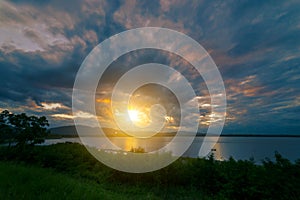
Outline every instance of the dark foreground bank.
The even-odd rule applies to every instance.
[[[0,147],[0,199],[54,199],[92,199],[96,198],[105,199],[300,199],[300,159],[292,163],[275,152],[276,161],[264,160],[261,165],[255,165],[252,160],[237,161],[230,159],[226,161],[216,161],[212,157],[205,159],[181,158],[169,166],[158,171],[141,174],[132,174],[120,172],[109,168],[99,162],[87,152],[83,145],[70,143],[45,146],[29,146],[22,149],[15,147]]]

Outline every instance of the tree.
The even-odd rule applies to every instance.
[[[40,117],[32,116],[27,116],[25,113],[19,114],[8,113],[10,112],[6,110],[0,114],[0,134],[3,141],[8,141],[10,146],[11,141],[17,142],[17,146],[23,146],[28,144],[31,145],[42,143],[44,142],[44,139],[48,133],[47,126],[49,126],[48,121],[45,116]]]
[[[9,121],[10,115],[8,111],[6,110],[0,114],[0,144],[3,143],[8,142],[10,147],[13,137],[13,130],[11,126],[9,125]]]

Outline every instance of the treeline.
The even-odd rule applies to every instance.
[[[100,185],[110,185],[113,190],[122,188],[130,193],[131,188],[142,188],[147,191],[151,191],[163,199],[174,199],[178,198],[182,195],[194,199],[295,199],[299,199],[300,195],[300,160],[293,163],[282,157],[279,153],[275,153],[275,162],[265,158],[261,165],[256,165],[253,160],[241,160],[237,161],[232,158],[226,161],[215,161],[212,156],[208,158],[181,158],[176,161],[167,167],[154,172],[141,174],[133,174],[117,171],[107,167],[98,161],[80,144],[67,143],[48,146],[29,146],[21,151],[14,147],[10,148],[4,147],[0,148],[0,160],[26,163],[46,168],[52,168],[59,172],[68,174],[81,180],[85,180],[92,181]]]
[[[7,143],[9,147],[13,142],[19,147],[23,147],[26,145],[31,145],[43,143],[46,136],[47,136],[48,132],[47,128],[49,125],[48,121],[45,116],[40,117],[34,116],[28,116],[24,113],[18,114],[11,113],[7,110],[5,110],[0,113],[0,143]]]

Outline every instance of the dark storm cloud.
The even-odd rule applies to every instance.
[[[85,57],[88,53],[99,41],[106,38],[105,32],[110,33],[109,25],[105,26],[110,20],[105,18],[105,9],[109,10],[109,4],[107,7],[105,2],[97,1],[81,1],[69,3],[58,1],[14,1],[14,3],[10,2],[1,2],[0,27],[2,37],[0,37],[0,71],[1,85],[0,89],[1,109],[10,108],[14,112],[16,106],[21,107],[27,112],[42,107],[40,102],[59,102],[70,108],[71,104],[71,94],[73,85],[77,70]],[[31,101],[35,101],[35,106],[32,106]],[[49,110],[44,112],[51,115]]]
[[[3,69],[10,73],[15,74],[17,79],[23,79],[19,76],[22,74],[23,78],[30,82],[37,82],[46,87],[50,86],[61,87],[72,87],[76,71],[87,54],[98,42],[99,38],[103,38],[108,37],[102,33],[109,30],[109,27],[103,28],[102,32],[95,31],[96,24],[104,26],[106,21],[103,19],[104,13],[105,5],[97,10],[96,15],[91,16],[83,12],[75,13],[76,10],[81,11],[91,6],[91,1],[84,2],[80,1],[71,4],[58,1],[46,1],[42,3],[39,1],[15,1],[16,5],[11,4],[7,7],[20,7],[21,12],[11,9],[10,16],[5,16],[14,19],[10,24],[19,24],[24,26],[21,28],[24,38],[29,39],[43,48],[40,50],[32,50],[25,47],[2,45],[0,53]],[[33,21],[37,23],[48,23],[43,33],[39,28],[32,28]],[[43,18],[50,18],[49,21],[39,21],[39,19],[34,20],[35,16],[28,16],[31,11],[33,14]],[[65,17],[60,18],[61,11],[65,12]],[[55,38],[58,34],[63,33],[62,38]],[[16,73],[12,73],[13,68],[18,68]],[[22,20],[17,17],[20,15],[25,17]],[[42,41],[45,37],[52,41]],[[85,23],[85,21],[91,21],[91,23]],[[64,39],[62,42],[56,39]],[[101,4],[96,2],[96,5]],[[53,11],[50,16],[50,11]],[[99,25],[97,30],[100,30]],[[1,23],[5,23],[3,20]],[[45,43],[43,46],[41,43]]]

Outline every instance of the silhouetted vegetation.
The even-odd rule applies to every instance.
[[[40,117],[32,116],[28,116],[24,113],[20,114],[13,114],[6,110],[0,113],[0,143],[8,143],[8,146],[15,142],[18,147],[22,147],[26,145],[30,145],[39,144],[44,142],[44,138],[46,137],[48,132],[46,127],[49,126],[48,121],[44,116]]]
[[[131,147],[130,152],[137,153],[145,153],[145,149],[141,147],[136,147],[138,148]]]
[[[26,163],[38,167],[54,169],[57,172],[62,173],[79,181],[88,181],[93,184],[98,184],[100,188],[118,193],[121,191],[125,194],[134,196],[140,194],[145,194],[145,198],[149,195],[153,199],[261,199],[299,199],[300,195],[300,160],[293,163],[282,157],[279,153],[275,153],[275,161],[266,158],[261,165],[254,164],[253,160],[239,160],[237,161],[232,158],[226,161],[217,161],[211,156],[205,159],[185,158],[180,158],[172,164],[165,168],[154,172],[141,174],[133,174],[117,171],[107,167],[98,161],[80,144],[66,143],[47,146],[28,146],[21,152],[17,151],[14,147],[9,149],[5,147],[0,147],[0,159],[3,162]]]

